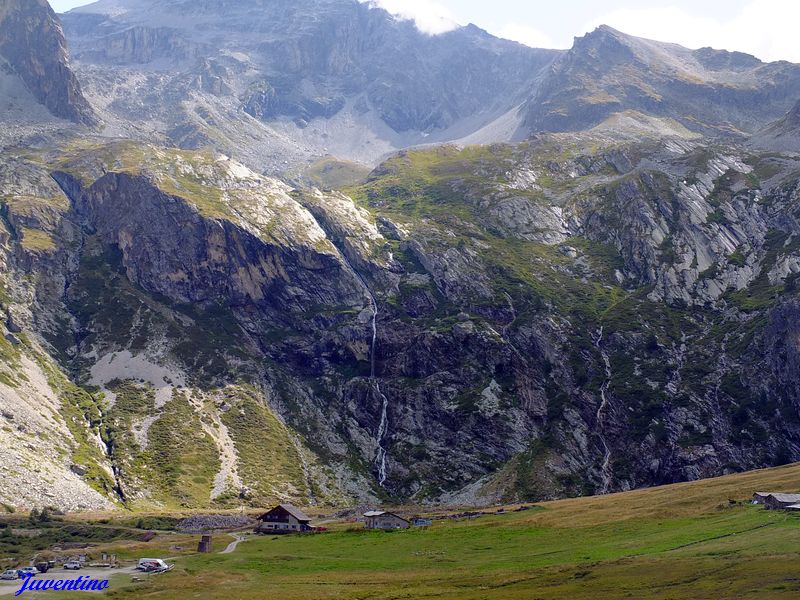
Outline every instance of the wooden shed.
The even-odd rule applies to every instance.
[[[771,494],[768,492],[754,492],[752,499],[752,503],[757,505],[761,505],[765,504],[766,498]]]
[[[363,514],[365,521],[365,527],[368,529],[392,530],[401,529],[407,529],[411,526],[409,521],[393,513],[384,511],[370,511]]]
[[[311,519],[296,507],[290,504],[281,504],[257,518],[260,522],[255,531],[261,533],[295,533],[313,530],[310,524]]]

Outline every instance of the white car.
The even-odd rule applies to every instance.
[[[14,570],[6,570],[1,576],[0,574],[0,579],[5,580],[15,580],[19,579],[18,571]]]
[[[149,573],[162,573],[171,570],[174,565],[169,565],[161,559],[147,558],[139,559],[137,569]]]
[[[63,567],[66,570],[79,570],[83,567],[79,561],[70,561],[66,563],[65,563]]]

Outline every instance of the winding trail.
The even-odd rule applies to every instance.
[[[604,328],[601,326],[597,333],[595,340],[595,346],[600,352],[604,363],[606,378],[600,389],[601,401],[596,413],[596,431],[604,449],[604,459],[601,467],[602,483],[600,494],[607,494],[610,489],[613,478],[613,474],[611,470],[611,451],[606,439],[604,431],[606,413],[608,406],[607,392],[612,381],[613,375],[610,360],[607,353],[602,347]]]
[[[234,552],[239,544],[247,539],[247,537],[245,534],[237,533],[232,533],[228,535],[230,535],[236,539],[233,542],[229,543],[227,547],[218,554],[229,554]]]

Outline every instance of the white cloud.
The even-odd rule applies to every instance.
[[[493,34],[499,37],[521,43],[534,48],[555,48],[556,44],[549,35],[533,27],[528,26],[516,23],[509,23],[499,29],[491,31]]]
[[[690,48],[697,48],[707,46],[750,53],[764,60],[786,60],[800,62],[800,38],[797,34],[797,25],[800,21],[800,3],[795,0],[753,0],[741,10],[726,17],[722,15],[715,19],[701,17],[674,6],[615,10],[587,24],[585,30],[590,31],[600,24],[605,24],[632,35],[663,41],[674,42]]]
[[[359,0],[365,3],[382,8],[397,18],[414,21],[416,26],[421,32],[431,35],[441,34],[455,29],[459,26],[451,12],[444,6],[432,0]]]

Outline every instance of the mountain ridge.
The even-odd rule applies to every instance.
[[[248,149],[255,160],[257,146],[274,146],[277,156],[305,155],[310,162],[327,154],[374,164],[383,156],[407,146],[462,137],[484,127],[522,102],[537,81],[538,73],[558,51],[538,50],[492,36],[475,27],[465,27],[433,37],[419,32],[412,22],[395,19],[385,11],[351,0],[281,4],[252,2],[235,5],[235,10],[221,11],[219,3],[206,3],[183,12],[180,22],[173,17],[181,4],[98,3],[61,16],[82,78],[109,121],[127,127],[125,115],[135,111],[156,124],[161,138],[191,150],[215,138],[218,144],[230,139],[230,148]],[[142,90],[118,81],[110,96],[106,84],[117,73],[129,78],[132,86],[145,77],[154,83]],[[248,141],[239,131],[246,126],[258,140]],[[193,107],[180,106],[178,98],[192,97]],[[136,95],[136,107],[129,99]]]
[[[661,117],[673,117],[691,130],[717,136],[747,136],[782,116],[800,94],[800,66],[783,61],[768,63],[746,54],[706,48],[691,50],[675,44],[653,41],[626,35],[606,25],[576,39],[574,47],[556,61],[536,96],[529,100],[525,122],[530,128],[551,131],[578,130],[596,125],[613,113],[633,109]]]
[[[658,119],[672,119],[696,134],[747,137],[780,118],[791,106],[786,99],[800,95],[800,66],[785,62],[765,63],[743,53],[703,48],[695,50],[627,35],[604,25],[578,39],[569,51],[538,50],[494,37],[472,24],[433,37],[419,32],[411,21],[397,20],[385,11],[351,0],[300,3],[278,12],[268,4],[253,1],[224,12],[225,3],[211,2],[185,9],[181,3],[143,5],[117,0],[81,7],[62,16],[82,75],[92,92],[94,102],[121,131],[157,143],[170,143],[190,149],[216,143],[254,167],[279,175],[330,154],[373,166],[395,151],[408,147],[464,140],[483,143],[517,141],[534,131],[573,131],[592,127],[617,114],[633,110]],[[151,123],[157,134],[137,132],[125,117],[132,113]],[[131,82],[117,81],[112,92],[106,88],[117,72]],[[177,98],[192,98],[191,104],[176,104]]]

